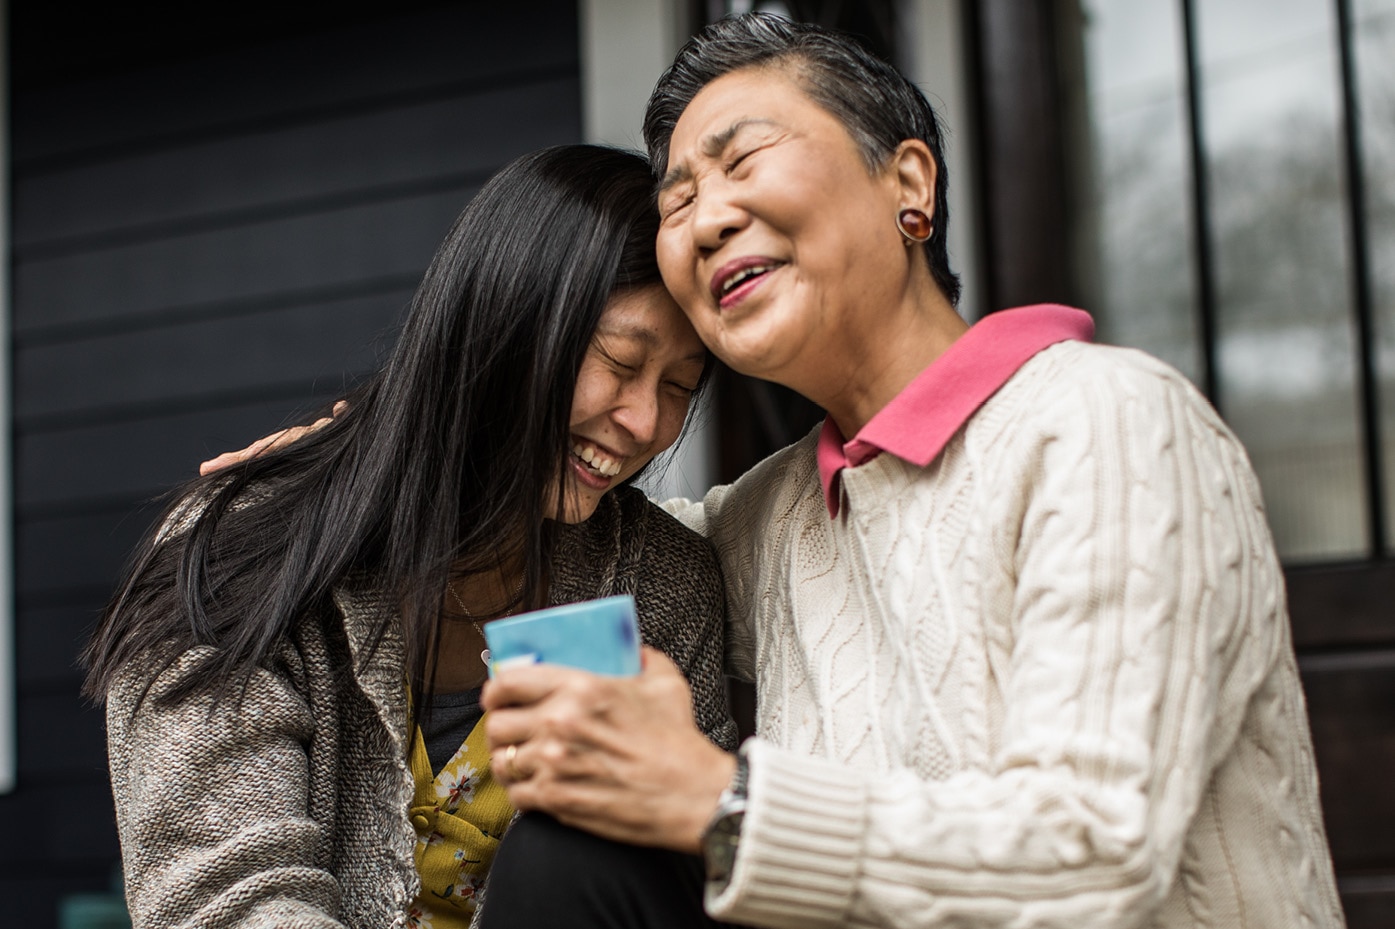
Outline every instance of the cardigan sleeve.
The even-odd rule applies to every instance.
[[[259,668],[239,704],[233,696],[214,706],[207,697],[194,697],[163,708],[155,697],[196,669],[204,648],[185,653],[157,679],[137,712],[131,713],[146,679],[133,669],[123,673],[107,697],[108,746],[129,907],[136,929],[191,926],[296,929],[339,928],[340,887],[316,849],[324,844],[323,827],[310,816],[307,745],[314,723],[308,704],[287,676]]]
[[[735,751],[738,739],[737,727],[730,711],[723,668],[723,645],[725,629],[725,604],[721,571],[710,543],[658,508],[651,508],[647,515],[646,569],[641,574],[636,594],[642,618],[642,629],[650,643],[667,654],[684,674],[691,686],[695,723],[713,743],[728,751]]]
[[[725,639],[725,666],[727,675],[746,681],[755,681],[756,669],[755,593],[758,587],[761,561],[768,556],[769,540],[765,537],[779,512],[818,480],[813,451],[821,426],[817,426],[803,439],[763,459],[733,483],[712,488],[699,503],[681,497],[662,502],[661,506],[694,532],[707,538],[718,554],[725,591],[727,623]]]
[[[1062,929],[1124,929],[1145,924],[1173,884],[1187,832],[1215,767],[1235,740],[1247,705],[1288,644],[1281,578],[1253,478],[1241,446],[1192,390],[1146,366],[1124,364],[1070,375],[1048,386],[1011,434],[1012,449],[984,453],[1003,465],[983,477],[999,529],[980,541],[1013,577],[987,624],[1004,660],[995,670],[1003,700],[1002,738],[989,768],[961,770],[942,780],[923,780],[906,768],[874,773],[795,753],[758,738],[747,742],[750,797],[733,879],[722,894],[709,894],[708,909],[718,919],[766,927],[1058,927]]]

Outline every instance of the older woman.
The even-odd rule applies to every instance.
[[[658,251],[663,278],[706,344],[735,369],[793,387],[829,411],[824,425],[682,515],[717,544],[727,582],[729,669],[758,684],[757,735],[732,759],[703,739],[685,715],[686,686],[663,661],[625,682],[542,666],[503,674],[485,689],[490,744],[513,757],[512,802],[617,843],[527,819],[500,851],[488,918],[503,926],[701,924],[692,889],[624,877],[625,843],[706,854],[706,910],[718,919],[762,926],[1340,926],[1342,921],[1318,804],[1316,775],[1277,565],[1254,478],[1239,442],[1180,374],[1141,353],[1092,345],[1086,315],[1053,305],[1002,311],[969,329],[953,311],[958,286],[945,257],[945,174],[934,113],[913,85],[852,42],[819,29],[755,14],[714,24],[687,44],[652,96],[644,129],[661,185]]]

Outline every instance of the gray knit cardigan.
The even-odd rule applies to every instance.
[[[241,706],[211,705],[201,696],[164,709],[148,698],[132,716],[136,696],[147,681],[137,667],[125,670],[107,696],[108,751],[129,904],[135,927],[276,927],[280,929],[402,927],[419,885],[414,863],[415,833],[406,816],[414,784],[404,759],[407,724],[403,640],[397,624],[370,655],[366,636],[389,607],[377,596],[340,589],[325,619],[304,619],[281,646],[274,663],[257,671]],[[549,595],[555,604],[629,592],[637,599],[643,639],[672,657],[692,683],[696,723],[716,744],[731,750],[737,742],[722,675],[723,595],[717,562],[707,543],[633,490],[622,488],[606,496],[589,521],[563,530]],[[197,650],[188,653],[154,683],[153,698],[196,665]]]

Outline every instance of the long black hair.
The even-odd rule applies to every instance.
[[[294,444],[185,486],[135,554],[85,650],[87,696],[100,701],[128,661],[154,661],[148,682],[191,647],[211,646],[197,670],[158,698],[164,704],[207,690],[217,699],[240,692],[301,618],[325,614],[335,586],[359,584],[388,596],[403,624],[409,674],[417,697],[431,684],[430,662],[444,590],[453,572],[483,572],[521,561],[525,577],[519,605],[541,604],[552,552],[545,500],[562,500],[572,400],[582,360],[608,300],[619,290],[661,283],[653,249],[657,228],[651,169],[640,155],[594,146],[554,147],[521,157],[498,172],[462,211],[428,268],[391,357],[330,425]],[[393,617],[388,609],[370,638],[375,648]]]

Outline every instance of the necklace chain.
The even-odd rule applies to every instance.
[[[467,620],[471,622],[477,633],[483,638],[482,620],[475,618],[456,590],[453,582],[448,582],[447,589]],[[501,618],[513,615],[520,605],[519,599],[522,592],[524,581],[524,575],[520,575],[518,583],[511,595],[512,605],[497,618]],[[488,668],[490,664],[490,650],[486,648],[480,652],[480,660]]]
[[[475,626],[476,630],[482,634],[481,621],[475,618],[457,591],[453,582],[448,582],[447,588],[453,598],[466,618]],[[513,614],[519,606],[518,599],[522,592],[524,578],[521,574],[519,580],[510,597],[513,604],[497,618],[509,616]]]

